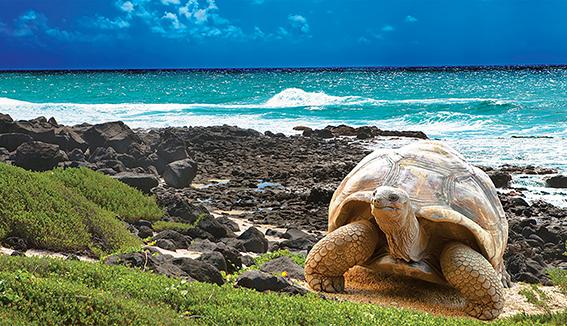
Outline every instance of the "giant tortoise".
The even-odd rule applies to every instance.
[[[395,150],[377,150],[366,157],[349,173],[335,191],[330,204],[328,218],[328,234],[312,248],[307,258],[305,272],[306,281],[313,290],[328,292],[344,292],[344,273],[356,264],[378,272],[402,275],[440,284],[448,284],[457,289],[466,301],[465,311],[478,319],[494,319],[501,313],[504,303],[503,288],[510,285],[510,279],[504,267],[503,258],[508,236],[508,224],[494,186],[490,179],[484,172],[468,163],[462,156],[445,143],[436,141],[420,141]]]

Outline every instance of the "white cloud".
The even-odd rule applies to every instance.
[[[205,23],[208,19],[207,9],[199,9],[193,15],[197,24],[201,24]]]
[[[395,30],[394,26],[390,25],[384,25],[381,30],[384,32],[391,32],[395,31]]]
[[[123,29],[131,27],[130,26],[130,22],[121,17],[118,17],[114,19],[110,19],[106,17],[101,16],[97,16],[97,18],[93,21],[91,25],[98,28],[105,30]]]
[[[293,28],[299,29],[301,32],[305,33],[309,33],[310,31],[310,27],[305,17],[300,15],[288,15],[288,20]]]
[[[181,23],[180,22],[176,14],[175,14],[171,12],[166,12],[162,17],[161,19],[163,20],[168,24],[174,29],[177,30],[184,29],[185,27],[185,25]]]
[[[414,23],[418,21],[418,19],[413,16],[409,15],[405,17],[405,22],[410,23]]]
[[[127,13],[131,13],[134,9],[134,4],[130,1],[126,1],[119,5],[119,8],[123,11]]]
[[[180,0],[161,0],[161,3],[165,5],[171,5],[169,4],[178,5],[180,4]]]

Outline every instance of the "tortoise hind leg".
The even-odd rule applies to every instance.
[[[450,284],[458,290],[467,301],[465,311],[470,315],[479,319],[488,320],[496,318],[502,311],[504,304],[504,300],[502,283],[500,277],[493,267],[482,255],[471,248],[461,243],[453,242],[445,246],[440,259],[442,271],[445,277]]]
[[[377,226],[369,221],[365,220],[351,223],[347,225],[343,226],[328,234],[313,247],[307,257],[305,265],[305,278],[310,287],[316,291],[331,292],[344,292],[344,279],[343,274],[352,267],[366,262],[371,256],[375,249],[379,239],[379,232]]]

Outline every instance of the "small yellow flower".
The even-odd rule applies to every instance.
[[[287,277],[288,275],[289,274],[285,271],[284,271],[281,273],[282,277]]]

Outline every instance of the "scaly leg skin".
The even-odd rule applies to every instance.
[[[471,248],[461,243],[455,242],[447,244],[442,253],[440,259],[442,271],[446,279],[452,286],[456,288],[467,301],[465,311],[470,315],[479,319],[486,320],[490,320],[496,318],[502,311],[504,304],[503,287],[500,277],[493,267],[482,255]]]
[[[379,234],[378,227],[373,223],[367,220],[359,221],[343,226],[328,234],[313,247],[307,257],[305,265],[305,278],[310,287],[314,290],[333,293],[335,292],[339,293],[344,291],[344,279],[343,274],[352,267],[363,263],[370,258],[374,251],[379,239]]]

